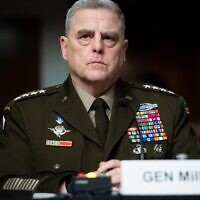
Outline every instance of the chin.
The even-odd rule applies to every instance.
[[[103,78],[91,78],[93,79],[89,78],[91,79],[87,79],[88,82],[93,83],[105,82],[107,79]]]
[[[99,73],[100,72],[96,73],[91,73],[85,77],[87,78],[85,79],[92,81],[90,82],[95,82],[104,81],[108,79],[109,77],[108,73],[103,72]]]

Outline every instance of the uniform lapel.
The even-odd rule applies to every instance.
[[[139,102],[133,96],[129,96],[128,90],[124,87],[122,83],[118,83],[118,85],[116,89],[116,92],[114,101],[112,114],[108,133],[105,149],[104,159],[106,160],[109,159],[109,156],[114,147],[116,146],[119,141],[123,136],[123,135],[127,133],[127,128],[131,126],[131,124],[135,121],[135,117]],[[120,103],[120,99],[127,99],[128,97],[128,100],[126,105],[122,105],[122,103]]]
[[[83,104],[75,90],[71,81],[71,80],[70,76],[66,81],[61,88],[59,92],[57,101],[56,105],[54,109],[58,114],[62,116],[67,123],[68,123],[87,137],[99,145],[100,145],[98,138],[92,123],[86,110]]]

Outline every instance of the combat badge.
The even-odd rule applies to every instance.
[[[68,132],[72,132],[70,130],[66,130],[64,126],[60,125],[57,126],[53,127],[55,128],[47,128],[50,130],[58,137],[60,138],[62,136]]]
[[[58,125],[53,128],[47,128],[50,130],[58,137],[60,138],[62,136],[67,133],[71,132],[71,130],[64,129],[66,128],[62,125],[60,124],[62,124],[64,120],[63,119],[60,115],[57,115],[56,118],[56,122],[60,125]]]

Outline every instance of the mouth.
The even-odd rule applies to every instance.
[[[88,65],[95,64],[102,65],[106,65],[104,62],[100,61],[91,61],[87,63]]]

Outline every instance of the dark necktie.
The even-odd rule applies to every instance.
[[[106,108],[108,108],[108,106],[105,101],[101,98],[97,98],[93,103],[91,108],[94,110],[95,110],[95,119],[96,127],[96,131],[99,136],[100,140],[102,144],[105,144],[107,133],[108,128],[109,124],[109,120],[107,115],[106,112]]]

